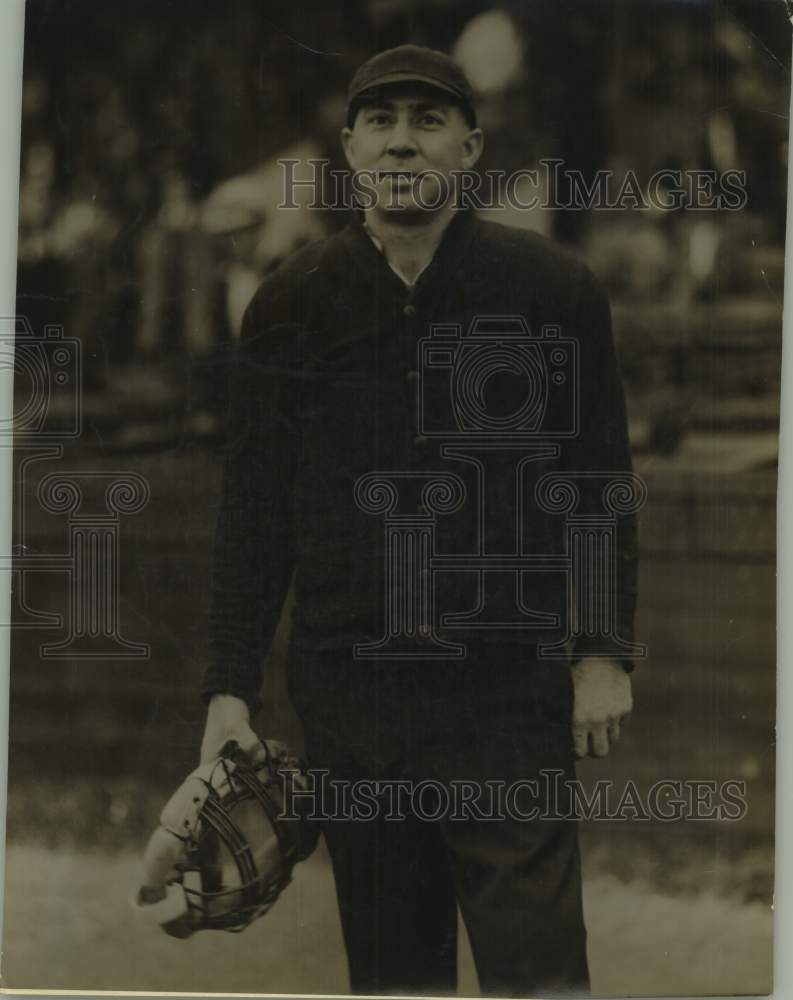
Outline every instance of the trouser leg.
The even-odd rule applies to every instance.
[[[483,995],[524,996],[587,995],[589,988],[585,933],[581,899],[581,878],[576,826],[575,822],[542,820],[524,822],[507,820],[496,824],[479,822],[463,826],[447,824],[445,830],[452,853],[457,895],[469,935]]]
[[[446,847],[436,824],[423,824],[414,820],[393,822],[329,823],[325,834],[332,859],[343,932],[347,951],[353,993],[407,993],[450,994],[456,990],[457,909]]]
[[[386,819],[384,802],[376,819],[354,820],[339,814],[332,794],[327,801],[324,834],[331,858],[353,993],[454,994],[456,987],[457,941],[457,909],[452,872],[447,847],[438,823],[426,823],[406,814],[400,819]],[[349,761],[309,745],[309,761],[311,768],[328,768],[334,781],[371,780],[377,775],[349,768]]]
[[[483,819],[475,813],[456,820],[448,819],[442,824],[452,860],[457,898],[467,927],[483,994],[501,996],[588,995],[589,987],[577,822],[573,815],[570,782],[576,780],[571,728],[572,685],[567,668],[538,664],[529,669],[515,653],[490,662],[491,684],[484,682],[472,689],[454,715],[463,724],[422,751],[427,769],[450,787],[462,781],[484,791],[482,806],[498,819]],[[494,813],[489,784],[501,789],[501,801]]]

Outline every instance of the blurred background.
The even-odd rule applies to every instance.
[[[3,981],[7,988],[343,993],[346,975],[327,856],[321,851],[305,864],[275,910],[240,939],[227,935],[177,943],[134,921],[125,904],[138,857],[165,799],[197,761],[204,709],[196,693],[205,659],[209,566],[218,494],[227,362],[246,305],[262,277],[296,248],[346,223],[342,212],[280,212],[280,158],[326,158],[339,169],[345,83],[360,62],[377,50],[409,40],[449,50],[462,62],[476,88],[487,141],[484,168],[515,170],[557,157],[568,170],[634,172],[643,185],[657,169],[746,171],[747,205],[740,212],[539,210],[501,213],[501,222],[537,230],[571,245],[599,274],[610,294],[638,471],[647,481],[650,498],[642,513],[639,636],[651,653],[634,674],[636,709],[628,731],[608,760],[581,765],[582,779],[634,780],[641,790],[662,779],[745,780],[748,812],[740,822],[588,823],[582,831],[593,989],[602,993],[757,993],[769,990],[773,875],[775,505],[783,278],[790,28],[781,2],[549,0],[349,0],[345,3],[175,0],[29,0],[26,11],[20,188],[18,310],[36,334],[58,324],[82,346],[80,393],[53,395],[49,418],[69,422],[78,398],[83,434],[20,469],[17,494],[17,602],[26,626],[13,629],[8,835]],[[120,628],[126,640],[150,646],[148,659],[47,658],[40,647],[64,634],[37,626],[35,613],[66,614],[69,589],[62,572],[30,571],[25,558],[68,551],[68,518],[42,509],[37,490],[44,476],[62,471],[142,475],[152,496],[140,513],[119,519]],[[267,710],[258,727],[299,747],[302,736],[286,695],[282,669],[284,622],[266,670]],[[462,990],[477,989],[469,955],[462,949]],[[30,385],[18,378],[17,408],[24,412]]]

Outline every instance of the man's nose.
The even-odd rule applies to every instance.
[[[416,144],[410,124],[407,119],[398,118],[388,137],[388,154],[398,157],[402,157],[415,155],[416,151]]]

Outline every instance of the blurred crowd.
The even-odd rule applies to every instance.
[[[107,7],[82,0],[62,8],[34,0],[28,6],[20,179],[18,308],[38,331],[57,324],[84,343],[84,392],[106,393],[131,368],[146,368],[140,391],[159,381],[210,414],[223,406],[222,359],[238,331],[245,306],[264,275],[295,249],[345,222],[340,212],[279,212],[282,158],[327,160],[342,167],[336,135],[343,116],[345,82],[360,60],[376,49],[410,40],[450,50],[463,63],[477,91],[488,144],[482,169],[529,169],[541,158],[557,157],[589,178],[598,170],[634,171],[643,183],[657,170],[745,170],[747,206],[741,213],[673,211],[506,211],[502,222],[533,228],[578,245],[618,301],[677,303],[680,310],[728,292],[751,295],[762,281],[781,281],[785,210],[788,72],[739,18],[708,3],[534,4],[439,0],[360,0],[344,5],[258,3],[238,0],[233,4],[123,2]],[[77,7],[91,20],[93,32],[77,30]],[[761,255],[762,267],[747,266],[747,248]]]

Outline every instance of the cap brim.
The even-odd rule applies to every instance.
[[[359,100],[371,91],[389,85],[404,83],[420,83],[445,93],[452,97],[457,101],[466,104],[470,104],[470,98],[463,93],[450,87],[436,78],[408,71],[394,71],[376,78],[367,82],[365,87],[350,96],[349,103]]]

